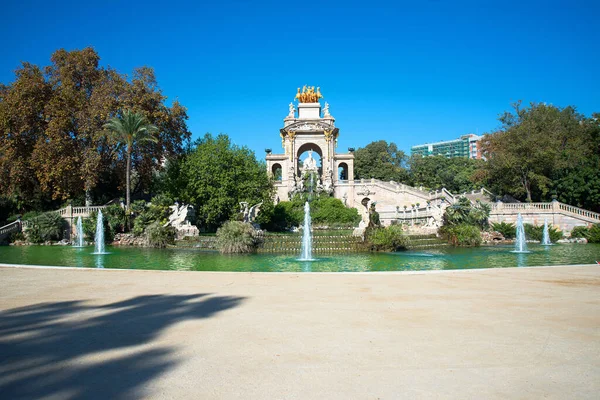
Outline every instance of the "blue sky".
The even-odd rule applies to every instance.
[[[207,132],[229,134],[236,144],[249,146],[262,158],[266,147],[280,153],[279,128],[298,87],[307,84],[320,87],[340,130],[339,151],[362,146],[379,139],[391,140],[408,153],[412,145],[455,138],[464,133],[486,133],[498,127],[497,116],[517,100],[546,102],[561,106],[574,105],[585,115],[600,110],[600,80],[598,75],[600,31],[597,24],[600,7],[598,1],[410,1],[217,1],[203,2],[156,1],[48,2],[3,0],[2,6],[3,22],[0,26],[0,82],[8,83],[22,60],[47,66],[51,53],[59,48],[76,49],[92,45],[102,57],[102,63],[129,75],[135,66],[149,65],[155,69],[160,88],[171,99],[178,98],[188,109],[190,128],[196,138]]]

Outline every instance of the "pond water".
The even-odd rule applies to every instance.
[[[296,261],[296,257],[288,255],[261,254],[247,255],[221,255],[216,252],[207,252],[189,249],[156,249],[113,247],[107,246],[107,255],[93,255],[94,247],[75,248],[68,246],[0,246],[0,263],[97,268],[112,268],[158,270],[227,271],[284,272],[333,272],[441,270],[514,267],[554,265],[592,264],[600,260],[600,244],[560,244],[552,246],[529,245],[530,254],[512,254],[513,246],[499,246],[472,248],[456,248],[446,247],[433,250],[390,253],[359,253],[316,256],[317,261],[307,262]]]

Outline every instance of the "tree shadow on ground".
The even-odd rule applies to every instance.
[[[185,320],[209,318],[217,313],[238,306],[245,298],[235,297],[211,296],[207,294],[190,295],[162,295],[140,296],[107,305],[98,306],[88,305],[81,301],[71,301],[39,304],[0,312],[0,399],[58,398],[63,399],[134,399],[146,397],[150,394],[144,391],[144,386],[177,364],[173,348],[152,346],[152,342],[169,326]],[[94,355],[94,360],[80,358]]]

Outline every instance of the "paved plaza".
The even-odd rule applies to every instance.
[[[434,273],[324,273],[304,274],[272,273],[223,273],[16,268],[0,267],[0,399],[424,399],[596,399],[600,390],[600,266],[565,267],[477,270]]]

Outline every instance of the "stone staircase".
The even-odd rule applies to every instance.
[[[409,243],[407,247],[408,250],[416,250],[423,249],[436,248],[448,246],[448,243],[444,240],[438,237],[434,233],[429,235],[408,235]]]

